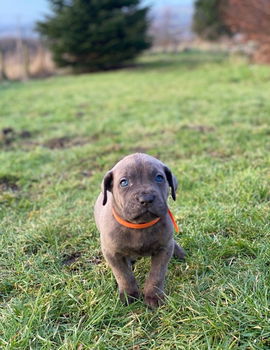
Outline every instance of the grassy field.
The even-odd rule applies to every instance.
[[[59,77],[22,83],[8,83],[0,85],[0,148],[0,349],[99,349],[103,350],[232,349],[270,349],[270,273],[270,220],[269,214],[270,190],[270,67],[250,65],[238,59],[228,59],[218,55],[187,53],[176,56],[156,56],[144,58],[137,68],[88,75]],[[167,303],[156,311],[151,311],[140,301],[125,308],[119,300],[113,276],[101,255],[98,233],[93,220],[93,205],[104,173],[121,157],[136,151],[145,152],[157,157],[167,164],[178,178],[180,186],[176,203],[170,200],[170,206],[182,228],[176,239],[188,253],[186,262],[171,261],[166,284]],[[149,262],[146,258],[138,263],[135,272],[141,285],[149,268]]]

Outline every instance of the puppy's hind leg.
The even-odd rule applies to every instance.
[[[173,256],[178,259],[181,260],[185,260],[186,253],[185,253],[184,249],[177,244],[175,240],[174,243],[174,247]]]

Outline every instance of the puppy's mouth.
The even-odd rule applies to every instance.
[[[145,223],[156,218],[160,217],[160,215],[149,210],[145,210],[145,211],[131,218],[131,221],[138,223]]]

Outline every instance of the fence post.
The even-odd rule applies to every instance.
[[[30,69],[29,64],[30,66],[29,47],[28,49],[27,43],[22,43],[22,56],[23,74],[23,80],[28,80],[28,79],[30,75]]]
[[[28,80],[29,76],[28,75],[28,70],[29,60],[28,49],[23,41],[22,37],[22,33],[19,17],[17,20],[17,36],[16,40],[17,54],[20,62],[22,66],[22,72],[21,79],[24,81]]]
[[[4,50],[0,49],[0,80],[7,80],[8,78],[5,71],[5,61]]]

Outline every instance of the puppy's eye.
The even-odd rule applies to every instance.
[[[155,181],[158,183],[163,183],[165,179],[164,179],[163,175],[159,174],[157,176],[156,174]]]
[[[129,179],[124,178],[120,180],[120,186],[123,187],[127,187],[129,183],[128,180]]]

